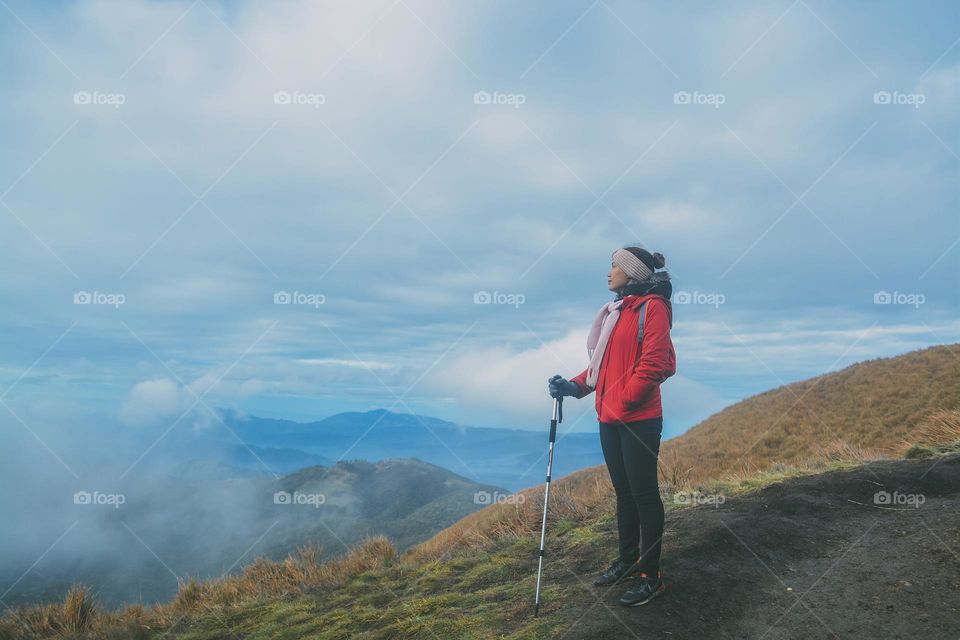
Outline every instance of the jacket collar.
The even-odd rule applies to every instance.
[[[669,276],[666,272],[656,272],[643,282],[627,284],[619,291],[615,300],[624,300],[620,308],[635,308],[651,297],[660,296],[666,301],[670,329],[673,323],[671,298],[672,292],[672,285]]]

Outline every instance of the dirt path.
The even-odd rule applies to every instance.
[[[667,514],[662,563],[668,593],[646,605],[629,609],[618,604],[624,584],[605,591],[590,586],[597,568],[606,558],[565,558],[564,570],[551,577],[582,594],[581,598],[547,607],[544,614],[569,620],[564,639],[651,638],[710,640],[717,638],[784,639],[859,638],[960,640],[960,453],[943,458],[934,466],[931,460],[873,462],[866,468],[793,479],[726,502],[719,507],[703,506]],[[881,509],[873,499],[877,491],[922,496],[922,505],[890,504]]]

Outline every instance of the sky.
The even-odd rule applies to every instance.
[[[0,424],[54,453],[39,424],[108,420],[128,430],[178,419],[208,424],[214,408],[303,421],[384,407],[477,426],[543,429],[551,417],[546,378],[585,369],[587,328],[601,306],[613,298],[605,285],[612,250],[632,244],[663,253],[674,284],[674,340],[679,371],[663,385],[664,437],[676,436],[724,406],[765,390],[874,358],[960,341],[960,5],[950,2],[549,2],[193,2],[0,1],[2,155],[0,166]],[[567,430],[597,430],[593,397],[564,405]]]

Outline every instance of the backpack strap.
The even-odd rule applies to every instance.
[[[638,343],[642,343],[643,339],[644,326],[645,322],[645,309],[648,301],[646,299],[639,308],[638,315],[638,330],[637,337]]]

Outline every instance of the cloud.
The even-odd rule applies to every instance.
[[[646,51],[638,68],[635,37],[599,5],[564,38],[557,40],[582,9],[544,23],[536,7],[479,4],[466,9],[439,2],[204,4],[88,0],[41,12],[35,3],[11,2],[11,7],[49,47],[49,51],[15,19],[0,25],[4,52],[20,61],[4,85],[0,119],[9,135],[0,167],[10,177],[0,214],[0,246],[12,265],[0,288],[15,304],[0,309],[2,369],[54,397],[80,399],[96,384],[131,424],[174,418],[195,400],[132,335],[127,326],[199,394],[225,371],[207,399],[227,403],[269,396],[281,412],[288,395],[390,404],[390,388],[406,388],[443,355],[417,406],[461,413],[472,423],[516,424],[541,415],[545,377],[584,365],[583,329],[609,293],[603,286],[611,249],[636,240],[665,254],[679,290],[723,291],[728,301],[720,316],[689,307],[678,313],[674,339],[686,347],[674,397],[716,404],[700,383],[729,399],[774,380],[716,319],[721,316],[783,378],[812,374],[874,321],[896,333],[862,340],[851,357],[956,339],[956,298],[955,159],[943,145],[956,125],[957,64],[948,48],[956,36],[935,29],[920,42],[899,36],[904,20],[924,32],[943,24],[941,4],[918,9],[888,6],[863,23],[850,8],[817,11],[883,79],[883,86],[800,4],[726,75],[719,77],[786,8],[728,7],[679,24],[669,8],[621,6],[616,11],[681,78],[674,77]],[[863,303],[877,289],[922,290],[929,303],[912,315]],[[899,88],[929,94],[922,109],[880,108],[871,101],[874,90]],[[122,91],[128,100],[119,108],[83,108],[70,99],[77,90]],[[128,302],[119,310],[71,304],[74,291],[123,291]],[[672,95],[683,90],[720,91],[727,99],[720,109],[673,104]],[[523,293],[527,302],[518,309],[474,305],[471,297],[480,290]],[[322,292],[327,302],[317,307],[272,304],[276,290]],[[472,96],[481,90],[523,93],[523,105],[476,105]],[[276,91],[323,95],[323,104],[276,104]],[[816,330],[778,331],[793,318]],[[75,332],[31,366],[76,321]],[[778,218],[812,184],[806,203]],[[546,50],[544,60],[521,79],[522,71]],[[318,399],[313,410],[321,416],[332,406]],[[377,367],[356,367],[354,353]]]
[[[129,391],[117,414],[119,421],[126,426],[138,428],[147,428],[173,424],[182,420],[198,429],[204,429],[218,422],[211,411],[222,404],[235,402],[246,394],[264,391],[265,384],[259,380],[222,382],[222,373],[207,372],[185,386],[169,378],[156,378],[136,383]]]
[[[547,392],[547,379],[557,373],[569,378],[579,374],[586,365],[586,333],[571,331],[560,339],[548,341],[533,348],[515,349],[505,346],[495,346],[481,350],[461,351],[441,362],[427,377],[422,385],[437,393],[451,396],[468,412],[480,410],[491,411],[504,416],[514,416],[520,421],[542,417],[545,410],[549,411],[549,396]]]
[[[155,379],[135,384],[121,408],[119,416],[122,423],[133,427],[152,426],[160,422],[176,418],[190,406],[187,392],[170,379]]]

